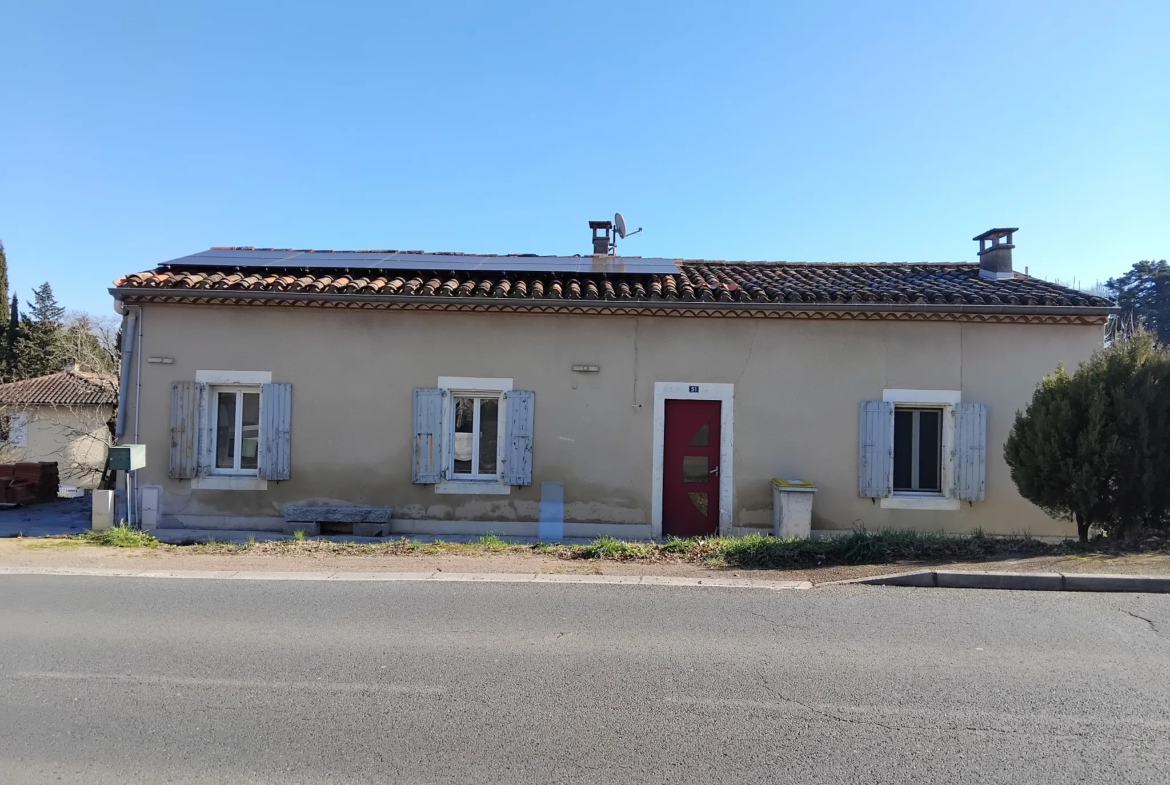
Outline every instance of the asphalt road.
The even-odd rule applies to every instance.
[[[570,585],[275,582],[28,576],[0,576],[0,783],[328,783],[941,782],[1169,782],[1170,770],[1170,596],[1062,594],[858,587],[795,591]]]

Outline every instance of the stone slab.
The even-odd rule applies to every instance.
[[[391,517],[392,507],[374,507],[331,505],[313,505],[291,504],[285,507],[284,516],[286,522],[309,523],[333,522],[344,523],[372,523],[387,524]]]

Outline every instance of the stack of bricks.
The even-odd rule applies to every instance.
[[[0,499],[8,503],[28,503],[38,501],[46,501],[56,498],[59,490],[59,479],[58,466],[56,462],[0,464]]]

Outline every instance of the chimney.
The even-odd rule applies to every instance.
[[[972,238],[980,244],[979,256],[980,270],[980,277],[995,280],[1013,278],[1012,255],[1013,246],[1012,237],[1019,228],[994,228]]]
[[[610,254],[612,221],[589,221],[589,225],[593,232],[593,254],[596,255],[608,256]]]

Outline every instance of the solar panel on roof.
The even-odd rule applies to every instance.
[[[209,250],[163,263],[175,267],[300,267],[330,269],[358,268],[400,270],[486,271],[520,272],[667,274],[678,273],[678,268],[673,260],[657,258],[573,256],[499,256],[450,254],[234,249],[227,248]]]

